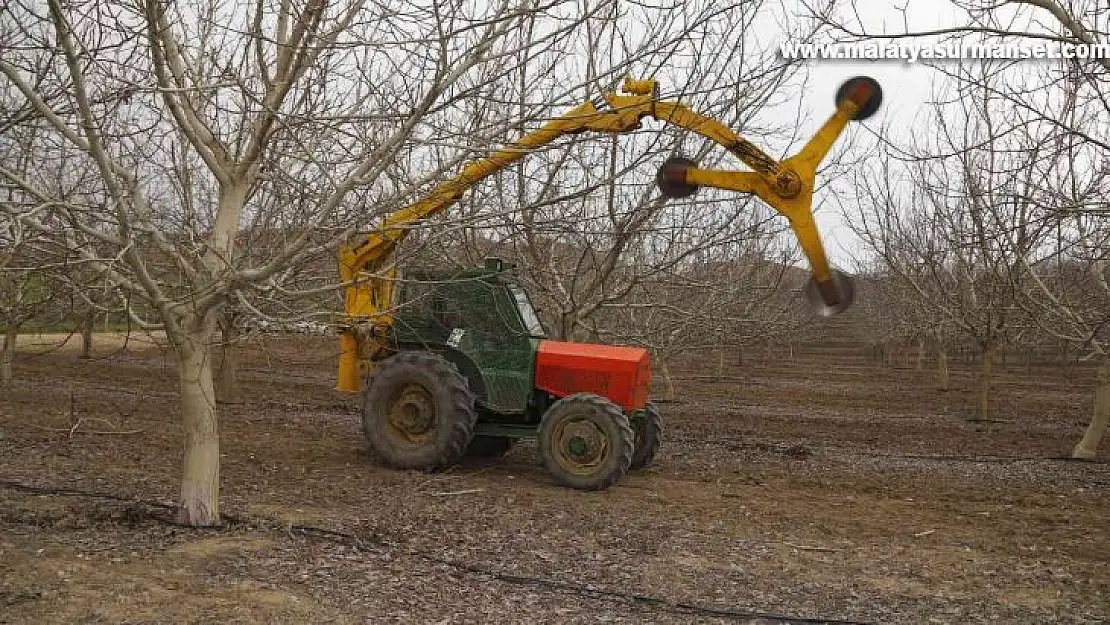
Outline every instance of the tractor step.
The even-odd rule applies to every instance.
[[[538,426],[526,425],[516,425],[497,423],[479,421],[475,426],[474,435],[504,437],[514,439],[535,439],[537,436]]]

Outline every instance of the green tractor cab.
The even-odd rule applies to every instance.
[[[587,490],[607,489],[629,470],[648,466],[658,449],[662,432],[662,418],[647,398],[651,380],[650,356],[641,348],[549,341],[527,293],[514,278],[512,265],[490,258],[483,267],[454,272],[411,271],[398,282],[397,303],[385,357],[377,361],[366,382],[363,427],[375,455],[392,467],[435,471],[454,464],[464,455],[497,456],[507,453],[517,439],[537,438],[543,465],[564,485]]]

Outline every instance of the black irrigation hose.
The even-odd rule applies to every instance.
[[[60,495],[87,498],[95,498],[135,504],[137,503],[168,510],[176,509],[174,505],[169,503],[122,496],[111,493],[62,488],[39,487],[6,480],[0,480],[0,486],[19,491],[37,494]]]
[[[761,619],[785,624],[876,625],[865,621],[793,616],[764,611],[729,608],[681,601],[672,601],[654,596],[596,587],[535,576],[508,573],[443,558],[421,550],[408,552],[425,560],[474,574],[488,577],[510,584],[547,588],[595,598],[616,600],[661,608],[672,612],[741,620]],[[102,499],[172,510],[175,506],[162,502],[78,489],[41,487],[0,479],[0,486],[14,490],[28,493]],[[365,550],[365,540],[356,534],[307,524],[282,524],[288,530],[312,538],[350,540],[359,549]],[[258,524],[259,520],[233,515],[222,515],[223,520],[236,524]],[[223,530],[222,526],[204,527],[181,526],[193,529]],[[177,526],[181,525],[166,519],[152,516],[153,520]],[[373,544],[391,546],[382,541],[374,539]]]
[[[862,451],[841,448],[837,450],[844,455],[853,455],[872,458],[943,461],[950,462],[997,463],[1044,462],[1059,462],[1079,464],[1098,465],[1110,464],[1110,460],[1099,458],[1092,459],[1076,458],[1069,456],[997,456],[975,455],[913,454],[890,454]],[[779,452],[788,451],[788,447],[761,449],[754,443],[739,437],[714,437],[709,440],[722,445],[730,442],[739,444],[742,449],[753,449],[759,451]],[[692,435],[670,434],[669,439],[677,442],[705,444],[706,440]]]
[[[545,578],[499,572],[418,552],[422,558],[473,573],[488,576],[510,584],[534,586],[572,592],[579,595],[607,599],[614,599],[662,608],[672,612],[735,619],[761,619],[787,624],[794,623],[840,625],[874,625],[870,622],[836,619],[799,617],[755,610],[745,610],[682,602],[676,602],[653,596],[594,587]]]
[[[906,454],[860,453],[866,457],[897,459],[947,461],[982,463],[1012,463],[1035,462],[1065,462],[1096,465],[1101,464],[1110,464],[1110,461],[1102,459],[1085,459],[1066,456],[972,456],[950,455]]]

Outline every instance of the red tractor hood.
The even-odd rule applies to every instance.
[[[557,397],[561,397],[576,393],[588,392],[606,397],[627,411],[642,409],[646,404],[651,382],[651,364],[649,352],[640,348],[566,342],[545,340],[540,342],[537,348],[535,364],[535,386]]]

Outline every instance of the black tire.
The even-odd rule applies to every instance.
[[[861,121],[871,117],[877,112],[881,105],[883,97],[881,87],[877,81],[867,76],[857,76],[846,81],[839,87],[835,97],[835,103],[838,107],[845,99],[849,97],[856,88],[865,84],[871,95],[867,102],[859,109],[853,119],[857,121]]]
[[[853,278],[834,269],[831,272],[831,295],[835,297],[835,303],[830,304],[825,301],[826,295],[822,293],[822,288],[812,276],[803,288],[803,295],[815,313],[822,317],[831,317],[839,314],[850,308],[854,301],[854,282]]]
[[[632,427],[634,434],[634,449],[630,469],[635,470],[649,466],[656,455],[661,444],[664,428],[663,419],[656,406],[649,402],[644,409],[631,420]]]
[[[472,438],[476,417],[473,395],[467,386],[467,382],[454,365],[436,353],[412,351],[399,353],[377,364],[368,379],[363,410],[363,429],[375,457],[388,466],[401,469],[438,470],[456,463],[463,455]]]
[[[697,168],[697,163],[690,159],[679,156],[667,158],[657,171],[656,183],[662,195],[669,198],[684,198],[695,194],[699,189],[698,185],[690,184],[685,182],[685,170],[692,168]]]
[[[515,441],[509,437],[478,435],[472,439],[464,454],[468,457],[481,458],[494,458],[502,456],[508,452],[513,446]]]
[[[581,490],[603,490],[613,485],[627,473],[631,464],[634,445],[634,434],[628,419],[619,407],[603,397],[586,392],[568,396],[554,403],[543,415],[538,434],[539,453],[544,467],[562,485]]]

